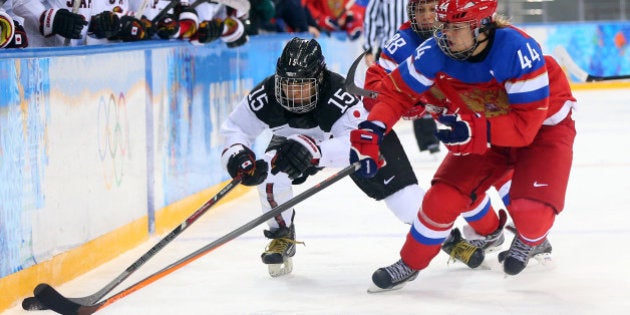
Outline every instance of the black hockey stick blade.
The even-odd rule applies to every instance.
[[[150,259],[197,220],[221,199],[241,183],[241,177],[238,176],[233,179],[216,194],[179,225],[163,238],[112,281],[98,291],[91,295],[79,298],[63,298],[77,305],[90,305],[96,303],[136,271]],[[37,292],[49,292],[54,291],[53,293],[46,293],[43,295],[54,295],[55,291],[59,295],[59,293],[48,284],[42,283],[35,288],[34,293],[35,297],[26,298],[22,303],[23,310],[44,310],[51,306],[40,299]]]
[[[36,297],[45,304],[52,310],[60,314],[69,315],[77,314],[82,315],[87,315],[98,311],[177,270],[178,270],[208,253],[230,241],[283,212],[324,189],[348,175],[352,174],[360,168],[360,163],[356,162],[334,174],[284,203],[274,208],[233,231],[210,243],[190,254],[128,287],[113,295],[97,303],[91,304],[80,304],[72,301],[60,294],[53,287],[43,285],[37,293],[36,291]]]
[[[358,87],[355,82],[355,75],[357,68],[359,64],[362,60],[367,52],[363,52],[360,56],[355,59],[348,71],[345,81],[344,86],[347,91],[353,94],[370,98],[377,98],[379,93],[377,92]]]

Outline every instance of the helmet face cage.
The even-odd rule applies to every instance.
[[[275,77],[275,95],[276,99],[281,106],[287,110],[294,113],[301,114],[312,111],[316,107],[318,99],[318,90],[319,86],[317,78],[293,78],[283,77],[276,74]]]
[[[478,35],[488,30],[493,18],[497,5],[497,0],[440,0],[436,7],[436,26],[433,34],[441,50],[450,57],[457,60],[464,60],[470,57],[480,43]],[[452,51],[450,41],[444,32],[444,28],[454,32],[463,28],[468,28],[471,32],[473,43],[469,48],[457,51]]]
[[[324,58],[319,44],[313,39],[308,40],[302,39],[296,37],[289,41],[285,47],[282,54],[278,60],[275,77],[275,96],[277,101],[282,107],[291,112],[301,114],[314,110],[318,101],[319,91],[323,81],[325,66]]]
[[[433,25],[429,28],[418,24],[416,17],[418,7],[423,4],[427,4],[437,2],[437,0],[409,0],[407,7],[407,12],[408,18],[411,24],[412,30],[417,34],[423,39],[431,37],[433,33]]]

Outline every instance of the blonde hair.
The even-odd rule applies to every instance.
[[[494,22],[497,28],[502,28],[507,27],[511,25],[511,23],[507,17],[503,15],[499,14],[495,14],[493,18],[493,22]]]

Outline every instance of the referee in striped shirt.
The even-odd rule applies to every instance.
[[[366,52],[365,59],[368,66],[374,63],[379,55],[385,41],[392,37],[400,26],[407,21],[408,17],[406,11],[407,4],[408,0],[369,0],[366,9],[364,19],[364,31],[365,41],[363,47]]]

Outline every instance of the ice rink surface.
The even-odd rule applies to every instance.
[[[262,232],[266,225],[260,226],[175,272],[101,310],[97,314],[474,314],[555,314],[627,314],[630,307],[630,157],[630,94],[628,90],[575,91],[580,107],[574,114],[578,128],[573,166],[564,211],[557,219],[549,237],[553,247],[553,266],[543,266],[534,261],[518,276],[506,277],[494,254],[489,254],[480,269],[472,270],[460,263],[448,263],[448,256],[441,252],[417,278],[401,290],[376,294],[367,293],[373,270],[399,260],[399,251],[409,227],[399,222],[383,203],[368,199],[348,177],[296,206],[296,231],[298,240],[306,243],[298,246],[292,275],[272,279],[259,258],[267,243]],[[165,248],[113,292],[124,288],[243,225],[261,214],[256,192],[252,190],[241,198],[213,209]],[[58,288],[66,296],[78,297],[92,294],[117,276],[163,237],[155,236],[142,245],[112,261]],[[439,160],[418,151],[410,122],[402,121],[396,126],[422,186],[426,188]],[[299,193],[337,170],[326,170],[295,189]],[[3,314],[53,314],[51,311],[25,312],[17,305]],[[508,248],[513,235],[506,231],[507,239],[504,248]]]

